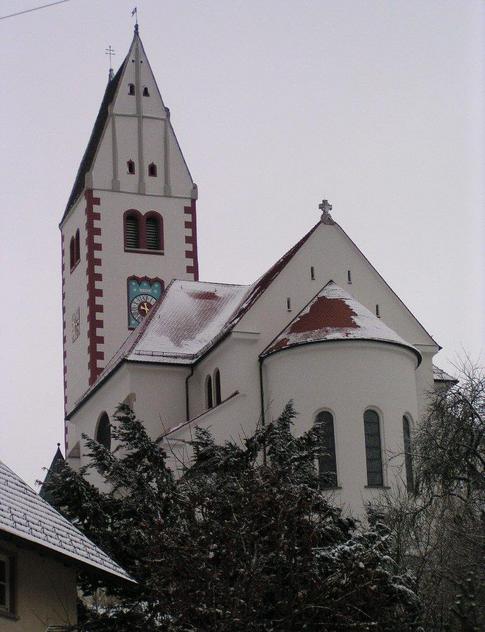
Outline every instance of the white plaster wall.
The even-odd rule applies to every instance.
[[[267,419],[276,419],[291,398],[298,413],[293,431],[299,436],[313,425],[316,413],[322,409],[329,409],[334,415],[339,490],[335,493],[337,502],[352,512],[361,513],[365,504],[377,496],[381,490],[366,488],[367,483],[363,415],[366,408],[373,408],[380,413],[385,485],[393,487],[405,479],[403,468],[403,440],[402,417],[406,412],[415,421],[417,417],[417,399],[415,375],[416,359],[412,352],[386,344],[355,341],[342,341],[301,346],[274,354],[266,358],[263,365],[265,404],[268,410]]]
[[[219,368],[221,379],[221,394],[223,400],[232,395],[235,391],[247,395],[244,405],[244,410],[238,410],[236,423],[243,424],[247,431],[255,428],[260,416],[259,379],[258,352],[258,335],[238,333],[230,335],[224,340],[206,357],[196,365],[193,376],[189,379],[190,413],[190,418],[198,416],[206,410],[206,379],[209,374],[213,377],[215,370]]]
[[[434,342],[350,240],[339,226],[321,224],[314,232],[269,287],[237,325],[237,330],[260,332],[260,339],[258,345],[260,353],[270,341],[288,325],[305,305],[331,280],[338,284],[374,313],[376,304],[379,304],[381,319],[405,340],[432,356],[438,349]],[[418,375],[420,382],[418,390],[420,398],[432,378],[430,363],[427,359]],[[292,311],[288,313],[286,300],[288,296],[291,300]],[[311,280],[310,271],[312,265],[315,271],[315,280]],[[352,284],[347,281],[347,270],[351,271]]]
[[[16,619],[10,619],[0,616],[0,630],[7,632],[44,632],[49,625],[75,625],[77,621],[76,604],[77,600],[76,573],[74,569],[51,557],[47,552],[41,555],[31,550],[10,544],[6,545],[2,542],[1,547],[3,551],[15,556],[16,566]]]
[[[193,452],[187,442],[195,438],[195,431],[197,427],[205,428],[211,431],[218,444],[222,444],[227,441],[234,441],[240,444],[245,436],[249,436],[246,424],[248,411],[251,407],[251,399],[247,394],[240,393],[222,403],[218,406],[204,412],[167,436],[162,443],[167,453],[169,465],[173,471],[179,474],[183,472],[184,467],[190,465]]]
[[[165,287],[173,278],[192,279],[194,274],[186,272],[185,243],[184,206],[190,204],[190,200],[111,192],[94,192],[100,197],[101,229],[101,238],[97,237],[102,243],[102,264],[99,270],[103,276],[103,283],[98,285],[103,288],[103,298],[98,300],[104,307],[103,317],[105,326],[102,332],[104,343],[105,363],[113,356],[130,332],[128,328],[127,278],[133,275],[139,276],[158,277],[165,282]],[[163,218],[165,248],[163,254],[128,252],[124,251],[123,214],[128,209],[136,209],[143,214],[149,211],[157,211]]]
[[[63,302],[65,312],[64,316],[66,324],[66,346],[67,390],[68,406],[78,399],[88,387],[88,350],[87,323],[86,256],[85,201],[83,195],[73,209],[61,228],[64,239],[64,275],[65,283],[64,290],[65,294]],[[80,261],[71,273],[70,269],[69,250],[71,237],[75,235],[77,228],[80,232]],[[72,342],[72,316],[79,307],[80,313],[80,334],[76,341]]]
[[[185,421],[185,380],[191,370],[186,367],[169,367],[130,363],[124,363],[72,416],[68,423],[69,446],[74,446],[77,441],[81,442],[81,460],[73,464],[77,467],[87,464],[85,444],[81,437],[83,433],[94,439],[98,420],[102,413],[106,411],[111,420],[118,405],[129,397],[134,411],[138,418],[143,421],[150,436],[155,439],[172,427]]]

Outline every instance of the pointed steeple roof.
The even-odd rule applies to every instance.
[[[65,462],[64,457],[60,449],[60,442],[57,445],[57,450],[54,456],[41,487],[39,494],[43,499],[50,503],[51,501],[51,494],[49,489],[49,485],[51,482],[54,475],[58,474],[61,470]]]
[[[61,224],[68,212],[84,189],[85,183],[85,177],[91,168],[96,152],[108,119],[109,107],[113,101],[129,55],[129,52],[122,64],[113,78],[108,81],[98,114],[89,140],[78,170],[61,222]]]
[[[62,223],[71,208],[82,193],[86,185],[86,177],[95,167],[98,150],[101,145],[111,114],[125,116],[142,117],[146,116],[161,120],[168,120],[168,134],[172,149],[170,153],[170,159],[173,163],[175,169],[185,171],[188,191],[188,195],[195,195],[193,181],[179,146],[170,122],[170,114],[164,103],[152,71],[137,28],[136,29],[128,52],[116,74],[109,79],[95,122],[92,132],[78,170],[61,222]],[[136,98],[125,96],[121,86],[125,84],[134,86],[137,81],[142,82],[136,89]],[[139,94],[143,91],[143,96],[151,96],[151,99],[140,99]],[[149,93],[144,94],[148,84],[152,86]],[[137,60],[141,65],[133,63]]]
[[[261,355],[266,356],[285,349],[306,344],[340,340],[359,340],[376,341],[395,345],[407,348],[416,354],[419,364],[421,360],[421,356],[418,350],[403,339],[370,311],[331,280],[303,309],[287,327],[274,339]]]

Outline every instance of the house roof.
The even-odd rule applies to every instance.
[[[408,348],[415,353],[420,363],[421,356],[418,350],[402,338],[381,320],[349,294],[333,282],[329,282],[303,309],[293,320],[268,346],[262,353],[263,357],[282,350],[311,343],[341,340],[368,340],[389,343]]]
[[[133,582],[129,575],[105,553],[93,543],[72,524],[37,494],[17,475],[0,460],[0,532],[4,532],[62,555],[102,572]]]
[[[443,382],[454,383],[454,384],[458,383],[458,380],[450,375],[440,368],[433,364],[433,378],[435,382]]]

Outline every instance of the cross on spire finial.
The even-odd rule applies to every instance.
[[[112,57],[116,54],[113,48],[112,48],[110,44],[109,46],[106,50],[105,48],[105,52],[109,57],[109,62],[110,66],[109,71],[109,79],[111,80],[113,77]]]
[[[332,206],[327,199],[323,199],[321,203],[320,203],[318,207],[322,212],[321,219],[322,223],[327,224],[334,224],[334,222],[330,213],[331,209],[332,211]]]
[[[135,33],[138,33],[138,15],[137,6],[135,6],[132,11],[131,14],[132,18],[134,15],[135,19]]]

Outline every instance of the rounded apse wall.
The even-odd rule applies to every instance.
[[[382,492],[382,487],[368,487],[364,421],[364,412],[369,409],[376,411],[379,417],[384,489],[405,482],[403,429],[402,418],[405,413],[415,422],[417,417],[417,397],[415,373],[417,365],[416,355],[410,350],[396,345],[373,341],[344,340],[310,344],[289,348],[266,357],[263,362],[263,382],[266,420],[276,419],[291,398],[298,414],[294,426],[295,434],[299,435],[311,428],[318,412],[325,410],[333,413],[338,487],[335,492],[337,502],[347,507],[354,513],[361,513],[364,505]]]

